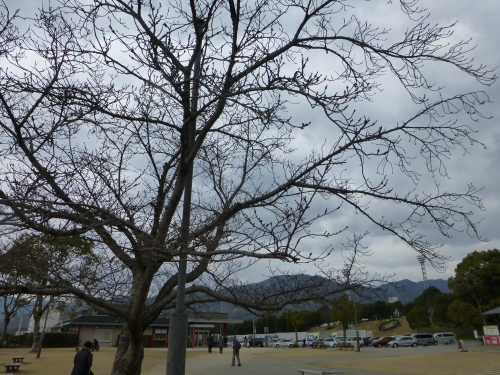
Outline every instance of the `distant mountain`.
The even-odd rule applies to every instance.
[[[424,285],[423,281],[416,282],[405,279],[396,283],[397,288],[390,284],[383,284],[379,287],[385,291],[382,296],[375,296],[368,300],[360,301],[363,303],[374,302],[380,300],[387,301],[389,297],[396,297],[403,303],[411,302],[424,291]],[[208,311],[227,312],[230,319],[247,320],[252,320],[252,314],[246,310],[228,303],[214,302],[205,305]],[[21,330],[27,329],[29,318],[29,312],[31,308],[14,317],[11,322],[8,329],[8,333],[14,333],[20,326]],[[443,293],[450,293],[451,291],[448,287],[447,280],[438,279],[428,280],[428,285],[436,287]],[[262,281],[256,284],[270,288],[287,278],[287,276],[276,276]],[[315,310],[320,306],[314,303],[305,303],[287,308],[290,310]],[[68,319],[70,313],[74,313],[78,309],[73,302],[61,314],[61,319]],[[306,282],[310,278],[317,278],[320,276],[298,275],[296,279]],[[0,299],[0,311],[3,311],[3,299]],[[325,278],[325,283],[332,283],[334,282]],[[79,306],[81,311],[86,306]],[[4,316],[0,313],[0,320]]]
[[[396,283],[398,287],[403,289],[402,291],[398,291],[394,286],[389,284],[384,284],[380,287],[386,290],[385,294],[387,298],[392,297],[397,297],[402,303],[406,303],[411,302],[418,296],[423,293],[424,289],[424,282],[420,281],[416,282],[405,279]],[[444,293],[449,293],[452,291],[448,288],[448,284],[447,280],[439,279],[434,279],[432,280],[428,280],[428,285],[435,287]]]
[[[398,282],[394,285],[388,284],[383,284],[379,287],[386,291],[381,295],[375,295],[371,298],[360,301],[363,303],[375,302],[381,300],[387,301],[389,297],[396,297],[403,303],[407,303],[411,302],[424,291],[424,282],[422,281],[415,282],[410,280],[405,279]],[[224,312],[228,312],[229,318],[234,319],[248,320],[252,319],[252,314],[242,308],[229,304],[224,304],[225,307]],[[443,293],[450,293],[451,291],[448,287],[447,280],[439,279],[435,279],[431,280],[428,280],[428,285],[436,287]],[[319,306],[313,303],[305,303],[297,306],[291,306],[287,309],[294,310],[316,310]],[[276,276],[257,283],[260,285],[273,285],[276,281]],[[305,275],[300,275],[305,279],[313,276]],[[325,279],[325,282],[333,282],[329,280]],[[279,276],[278,279],[282,278],[287,276]]]

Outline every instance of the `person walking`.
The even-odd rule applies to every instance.
[[[74,361],[74,366],[71,375],[89,375],[93,360],[93,355],[91,351],[93,345],[91,341],[86,341],[83,345],[82,349],[75,354]]]
[[[221,355],[223,353],[224,343],[224,338],[221,334],[218,341],[219,351]]]
[[[302,341],[303,343],[303,347],[306,347],[306,341],[305,337]]]
[[[211,333],[209,333],[209,337],[208,335],[207,339],[208,353],[211,353],[212,350],[212,346],[214,339]]]
[[[237,339],[235,335],[233,338],[233,342],[232,346],[233,350],[232,361],[232,366],[236,365],[235,364],[235,358],[237,358],[238,364],[238,366],[241,366],[240,358],[239,353],[241,347],[241,343]]]
[[[248,347],[248,340],[247,336],[244,336],[244,347]]]

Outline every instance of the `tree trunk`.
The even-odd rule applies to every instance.
[[[131,333],[126,323],[124,325],[120,337],[111,373],[111,375],[141,375],[141,370],[142,362],[144,355],[144,351],[142,343],[143,334],[141,330],[137,330],[133,333]]]
[[[3,344],[6,339],[6,337],[7,329],[11,319],[10,320],[10,315],[5,314],[4,317],[3,324],[3,328],[1,333],[0,334],[0,347],[4,345]]]
[[[37,352],[40,340],[40,322],[43,315],[43,296],[37,296],[33,310],[32,314],[34,322],[33,340],[32,347],[29,353],[35,353]]]
[[[0,346],[3,346],[3,342],[5,341],[7,330],[10,320],[10,313],[9,315],[7,300],[8,296],[3,296],[4,302],[4,313],[3,328],[1,333],[0,334]]]

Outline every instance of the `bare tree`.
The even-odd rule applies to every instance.
[[[44,314],[50,314],[50,308],[63,308],[67,298],[58,298],[53,295],[46,296],[42,291],[48,288],[54,288],[63,281],[76,283],[80,279],[85,279],[85,285],[89,285],[94,281],[92,268],[96,264],[91,242],[73,237],[59,237],[48,235],[31,235],[22,235],[0,253],[0,269],[6,277],[1,283],[5,285],[23,285],[40,291],[35,297],[22,295],[20,300],[14,298],[9,305],[11,310],[15,307],[14,302],[23,306],[30,305],[33,322],[33,340],[31,352],[37,352],[40,344],[41,332],[41,321]],[[64,274],[71,274],[71,278]]]
[[[316,299],[381,278],[363,272],[347,277],[339,270],[326,272],[340,283],[327,285],[321,277],[306,281],[298,275],[279,279],[267,290],[240,287],[236,273],[258,262],[312,263],[327,258],[331,248],[312,252],[302,245],[307,239],[336,236],[349,229],[340,225],[328,232],[316,224],[345,210],[356,211],[368,224],[393,235],[438,266],[445,256],[416,229],[419,223],[430,220],[444,236],[450,236],[459,224],[476,236],[476,225],[471,218],[471,206],[482,207],[473,184],[463,192],[419,191],[417,160],[427,168],[429,180],[447,172],[443,165],[451,149],[477,143],[472,129],[455,120],[462,111],[476,119],[482,116],[477,107],[489,101],[482,92],[458,93],[448,98],[427,80],[423,70],[429,63],[453,65],[459,72],[489,86],[497,78],[481,65],[475,66],[467,55],[468,42],[444,45],[451,32],[450,26],[429,26],[416,0],[398,2],[412,27],[388,42],[387,30],[378,30],[356,16],[354,1],[224,1],[66,0],[56,1],[28,20],[31,29],[8,50],[0,74],[1,177],[0,204],[4,228],[39,232],[59,236],[85,236],[99,242],[96,248],[95,278],[101,285],[92,285],[77,273],[76,258],[51,276],[45,288],[22,285],[2,285],[3,291],[51,295],[73,294],[100,311],[122,317],[125,323],[111,374],[138,374],[143,331],[162,310],[177,305],[176,314],[200,303],[219,300],[262,311],[278,310],[289,304]],[[376,120],[356,113],[348,106],[371,98],[379,88],[378,78],[387,73],[397,78],[415,104],[415,115],[394,124],[379,125]],[[329,126],[326,142],[310,150],[295,150],[292,141],[306,132],[314,132],[320,125]],[[311,113],[311,122],[298,121],[286,111],[297,105]],[[172,375],[184,373],[184,358],[172,359],[169,354],[168,370]],[[170,335],[169,353],[177,343],[185,354],[183,331]],[[334,69],[320,73],[311,60],[320,56]],[[374,210],[369,202],[384,201],[386,211]],[[405,177],[412,188],[390,182]]]
[[[12,318],[16,316],[20,312],[22,312],[27,305],[32,301],[32,297],[21,294],[15,294],[11,295],[7,294],[2,295],[3,303],[3,319],[2,330],[0,333],[0,346],[4,346],[3,345],[6,339],[8,327],[11,322]],[[2,276],[7,276],[6,283],[15,285],[17,280],[13,279],[11,275],[2,273]]]

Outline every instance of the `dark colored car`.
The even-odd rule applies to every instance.
[[[371,337],[363,337],[362,339],[365,346],[369,346],[373,338],[374,337],[369,336]]]
[[[248,345],[249,347],[253,347],[255,341],[255,347],[264,347],[265,343],[263,338],[260,338],[256,337],[255,339],[251,338],[248,339]]]
[[[375,347],[380,347],[389,345],[388,344],[388,343],[395,340],[395,337],[389,336],[380,338],[377,340],[372,341],[372,345]]]

